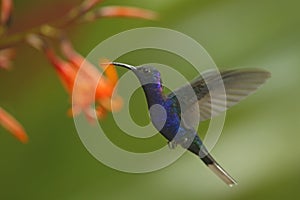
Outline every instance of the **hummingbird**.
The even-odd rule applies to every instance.
[[[148,107],[152,123],[157,130],[167,139],[170,148],[174,148],[179,145],[188,150],[199,157],[205,164],[210,169],[229,186],[235,186],[237,183],[216,161],[209,152],[198,135],[194,125],[202,121],[208,120],[222,113],[229,108],[238,103],[249,95],[255,92],[271,75],[269,72],[261,69],[246,69],[216,70],[207,70],[187,84],[179,88],[168,94],[164,94],[162,80],[160,72],[154,66],[134,66],[127,64],[115,62],[111,62],[110,64],[131,70],[136,76],[141,84],[146,97]],[[195,112],[199,114],[199,117],[195,117]],[[222,87],[225,92],[222,93]]]

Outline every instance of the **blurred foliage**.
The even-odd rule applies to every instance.
[[[76,47],[81,53],[86,54],[96,45],[107,37],[128,29],[146,26],[166,27],[180,31],[192,37],[205,47],[220,68],[259,67],[271,71],[272,77],[258,92],[227,112],[227,117],[222,135],[213,151],[216,158],[240,183],[237,187],[229,188],[217,178],[196,157],[187,153],[172,165],[159,171],[146,174],[129,174],[113,170],[100,163],[91,156],[80,141],[75,129],[72,118],[67,117],[66,112],[69,106],[68,97],[51,67],[39,53],[27,47],[21,48],[13,71],[0,71],[0,103],[25,125],[31,141],[26,145],[21,144],[0,127],[0,154],[2,158],[0,162],[0,199],[167,199],[228,199],[233,200],[244,199],[300,199],[300,173],[300,144],[299,102],[300,46],[300,24],[299,1],[245,0],[187,0],[143,1],[131,0],[125,1],[107,0],[104,5],[130,5],[155,10],[161,14],[160,20],[156,22],[132,19],[106,19],[85,25],[73,31],[72,37]],[[123,133],[111,125],[111,139],[122,147],[132,149],[137,148],[144,152],[163,145],[166,141],[158,134],[149,143],[139,139],[118,137]],[[148,118],[144,98],[141,91],[137,91],[131,105],[132,114],[142,116],[135,119],[140,123],[147,123]],[[37,2],[39,6],[48,5],[53,2],[70,3],[71,1],[31,1],[16,1],[16,12],[25,13],[33,8]],[[149,62],[160,62],[161,57],[156,57],[145,51],[142,56],[133,54],[125,57],[122,61],[134,64]],[[166,56],[164,61],[178,69],[184,69],[184,61],[175,62],[172,57]],[[113,118],[109,117],[100,123],[110,124]],[[193,78],[193,71],[186,71],[186,77]],[[16,21],[22,22],[22,18],[15,16]],[[145,121],[137,120],[144,117]]]

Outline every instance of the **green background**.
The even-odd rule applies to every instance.
[[[0,199],[171,199],[226,199],[231,200],[244,199],[300,199],[300,175],[300,125],[299,121],[300,105],[299,83],[300,65],[300,24],[299,1],[293,0],[278,1],[268,0],[205,0],[153,0],[145,1],[131,0],[127,1],[107,0],[104,5],[130,5],[155,10],[161,15],[159,21],[149,21],[133,19],[104,19],[70,30],[74,45],[79,52],[85,55],[100,42],[116,33],[136,27],[153,26],[170,28],[187,34],[203,45],[220,68],[257,67],[267,69],[272,73],[272,77],[257,93],[228,111],[223,133],[212,152],[216,159],[238,180],[239,186],[229,188],[222,182],[194,156],[188,153],[170,166],[155,172],[144,174],[131,174],[120,172],[105,166],[91,156],[81,142],[74,126],[73,119],[67,117],[66,112],[70,106],[69,98],[54,71],[44,58],[42,54],[26,46],[20,46],[13,71],[0,71],[0,105],[10,112],[25,126],[30,138],[29,144],[22,145],[0,127]],[[15,24],[13,29],[17,31],[45,20],[59,17],[66,10],[79,1],[15,1]],[[110,139],[123,148],[138,152],[152,150],[158,148],[166,143],[163,137],[156,135],[150,141],[125,137],[109,116],[100,123],[107,126],[111,132]],[[188,78],[193,78],[196,74],[188,68],[184,69],[183,61],[174,62],[173,56],[160,57],[146,51],[139,54],[129,55],[121,61],[136,64],[147,62],[165,62],[184,72]],[[139,89],[131,100],[131,110],[133,118],[139,124],[145,124],[149,121],[143,95]],[[206,123],[200,129],[205,129]],[[120,74],[125,70],[119,70]]]

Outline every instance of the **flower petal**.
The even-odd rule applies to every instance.
[[[112,63],[109,60],[105,59],[101,59],[99,64],[102,68],[103,69],[106,76],[113,86],[115,86],[118,81],[118,76],[115,66],[111,64],[102,64],[105,63]]]
[[[138,18],[150,20],[154,20],[158,18],[157,12],[156,14],[155,12],[148,10],[134,7],[118,6],[108,6],[100,8],[97,12],[92,13],[88,13],[87,18],[88,21],[94,20],[98,18],[105,17],[123,17]]]
[[[12,63],[12,61],[15,57],[16,53],[15,49],[10,48],[6,49],[0,50],[0,68],[8,70],[11,69]]]
[[[70,94],[72,93],[74,81],[76,77],[76,70],[74,70],[72,65],[58,58],[55,54],[51,49],[47,49],[45,52],[46,55],[48,59],[52,64],[55,68],[62,82],[66,89]]]
[[[28,137],[24,129],[20,123],[13,117],[3,109],[0,106],[0,124],[17,138],[17,139],[23,143],[27,143],[28,141]]]
[[[116,96],[112,98],[103,98],[98,100],[99,104],[104,108],[109,111],[114,112],[118,111],[122,108],[123,104],[123,101],[121,97],[120,96]]]
[[[13,3],[13,1],[11,0],[2,0],[1,10],[1,14],[0,21],[1,19],[1,24],[7,27],[8,26],[10,25],[12,17]]]

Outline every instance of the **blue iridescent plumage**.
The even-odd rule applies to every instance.
[[[178,144],[195,154],[218,176],[229,186],[236,184],[235,180],[215,161],[204,146],[195,129],[198,123],[212,118],[216,116],[237,103],[255,91],[270,77],[270,73],[266,71],[257,69],[243,69],[220,71],[214,70],[210,70],[203,73],[188,84],[178,89],[167,95],[163,94],[163,89],[160,72],[156,68],[149,66],[145,66],[135,67],[127,64],[112,62],[116,66],[120,66],[132,70],[139,80],[145,93],[152,122],[155,127],[168,141],[171,148],[175,148]]]

